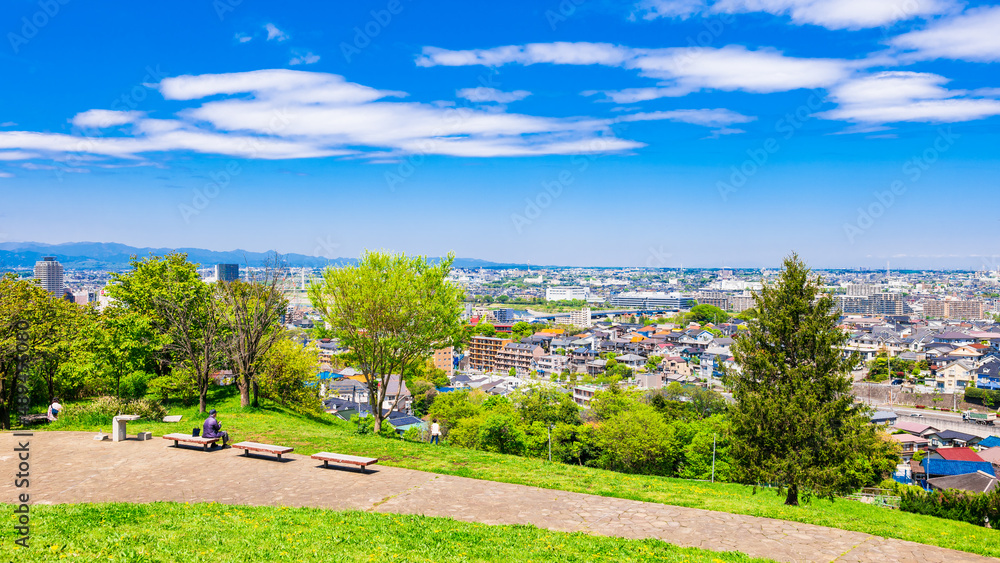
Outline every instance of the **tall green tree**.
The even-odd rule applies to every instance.
[[[839,316],[832,298],[819,294],[819,282],[796,254],[784,259],[784,266],[777,283],[767,285],[756,297],[757,315],[734,341],[733,352],[739,368],[729,375],[735,403],[731,410],[732,434],[732,454],[737,463],[736,478],[745,483],[777,483],[787,488],[785,505],[798,505],[800,492],[826,497],[849,492],[877,477],[874,473],[888,469],[895,464],[890,446],[870,423],[868,408],[855,404],[852,396],[850,372],[860,362],[856,355],[845,356],[840,349],[848,335],[837,326]],[[867,472],[858,470],[868,459],[878,461],[867,465]]]
[[[259,405],[259,383],[257,377],[262,359],[281,337],[283,332],[280,322],[281,315],[287,310],[287,301],[279,289],[281,279],[278,268],[269,265],[258,278],[246,281],[218,282],[223,321],[227,328],[224,349],[234,369],[243,407]]]
[[[45,336],[49,323],[46,312],[53,297],[33,281],[19,278],[9,273],[0,277],[0,429],[11,429],[11,420],[16,411],[26,415],[29,406],[26,383],[31,365],[36,358],[34,353]]]
[[[456,344],[463,336],[463,326],[460,316],[464,291],[447,280],[454,260],[453,253],[435,265],[423,258],[380,252],[365,252],[357,265],[325,269],[322,279],[310,285],[309,295],[314,307],[332,327],[340,341],[351,349],[358,360],[368,387],[370,410],[375,420],[374,432],[380,432],[384,416],[382,406],[392,374],[404,374],[413,363],[424,361],[430,351]]]

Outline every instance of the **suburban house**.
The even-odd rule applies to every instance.
[[[935,377],[936,387],[944,392],[954,392],[965,388],[974,386],[976,379],[976,367],[974,361],[967,359],[957,359],[949,362],[939,367],[936,372]]]
[[[979,493],[986,493],[997,489],[998,484],[998,480],[995,475],[980,471],[973,473],[958,475],[933,478],[928,480],[927,483],[932,489],[939,490],[955,489]]]
[[[897,421],[894,426],[895,428],[916,436],[926,437],[939,431],[935,428],[928,425],[909,421]]]
[[[929,446],[929,440],[925,438],[906,433],[894,434],[890,436],[891,439],[901,444],[901,455],[906,461],[910,458],[918,451],[926,451]]]

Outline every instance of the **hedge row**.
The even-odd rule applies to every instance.
[[[1000,488],[987,493],[977,493],[955,490],[935,491],[930,493],[912,488],[903,488],[901,492],[901,498],[900,509],[904,511],[971,523],[977,525],[983,525],[987,516],[993,526],[1000,522]]]
[[[964,396],[964,400],[967,402],[974,403],[996,407],[1000,406],[1000,390],[993,390],[974,388],[966,388]]]

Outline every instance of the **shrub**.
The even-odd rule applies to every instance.
[[[353,415],[350,420],[355,426],[354,430],[356,434],[363,435],[373,435],[375,422],[374,417],[370,416],[361,417],[357,415]],[[379,435],[385,438],[400,438],[394,427],[388,420],[384,420]]]
[[[496,413],[488,416],[479,428],[478,437],[479,448],[486,451],[504,454],[523,455],[526,449],[527,438],[524,431],[520,426],[520,421],[516,414],[510,413]]]
[[[121,414],[134,414],[148,420],[161,420],[167,414],[167,410],[157,402],[145,399],[137,399],[127,400],[105,395],[89,403],[72,405],[66,408],[64,413],[60,415],[57,423],[63,423],[69,425],[94,426],[101,426],[110,425],[114,416]]]
[[[152,379],[151,375],[142,371],[137,371],[124,376],[121,380],[119,386],[119,394],[122,398],[129,399],[139,399],[145,397],[150,379]]]
[[[977,525],[983,525],[984,518],[988,517],[995,523],[1000,516],[1000,489],[987,493],[980,494],[956,490],[935,491],[930,493],[919,490],[914,487],[908,487],[901,490],[901,501],[900,508],[904,511],[971,523]]]
[[[422,442],[426,441],[424,435],[425,433],[423,428],[419,426],[412,426],[406,430],[402,436],[403,440],[413,442]]]

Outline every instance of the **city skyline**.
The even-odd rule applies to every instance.
[[[400,0],[336,6],[304,2],[273,6],[261,2],[220,0],[189,12],[166,6],[94,10],[68,3],[14,2],[0,62],[12,87],[0,92],[0,242],[113,242],[142,247],[271,250],[332,258],[357,256],[366,248],[554,266],[774,267],[793,250],[815,268],[858,267],[996,269],[996,219],[973,212],[995,198],[1000,88],[988,79],[1000,56],[1000,7],[978,2],[891,0],[860,5],[839,0],[754,3],[742,1],[516,2],[470,10],[458,2],[425,6]]]

